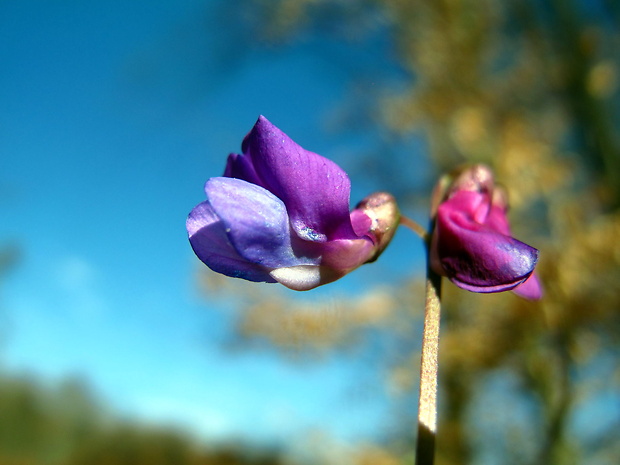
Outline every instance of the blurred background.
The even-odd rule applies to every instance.
[[[514,236],[542,250],[539,272],[547,293],[540,303],[525,302],[510,293],[478,296],[445,284],[440,362],[438,464],[619,464],[620,460],[620,3],[613,0],[345,0],[77,1],[2,0],[0,12],[0,464],[315,464],[390,465],[413,464],[423,297],[424,252],[420,239],[403,229],[380,259],[331,285],[304,293],[217,276],[201,265],[188,246],[184,224],[187,213],[202,200],[205,179],[222,174],[227,153],[239,151],[242,138],[262,113],[304,147],[333,159],[352,177],[352,204],[376,189],[393,192],[405,214],[424,224],[428,215],[428,196],[438,175],[464,162],[491,164],[510,195]]]

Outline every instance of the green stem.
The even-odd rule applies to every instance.
[[[418,430],[415,465],[433,465],[434,461],[437,418],[437,388],[440,310],[441,277],[431,270],[429,264],[427,272],[425,314],[420,371],[420,393],[418,411]]]

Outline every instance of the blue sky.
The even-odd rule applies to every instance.
[[[83,376],[103,398],[122,411],[149,419],[163,419],[191,426],[196,432],[218,437],[235,434],[275,440],[316,427],[347,439],[381,431],[386,395],[380,390],[351,401],[346,392],[365,368],[354,358],[328,358],[325,363],[299,367],[266,353],[228,354],[219,347],[232,325],[232,317],[194,289],[198,264],[187,242],[184,221],[189,210],[203,199],[202,187],[207,178],[221,174],[227,153],[235,151],[259,114],[264,114],[304,147],[335,159],[344,166],[367,141],[327,131],[325,121],[336,112],[350,76],[333,61],[324,61],[317,46],[273,50],[235,47],[239,24],[221,27],[221,2],[127,1],[96,2],[8,0],[0,3],[0,242],[17,244],[23,256],[4,284],[2,327],[5,340],[0,350],[0,361],[6,370],[31,373],[52,381],[68,376]],[[351,292],[390,269],[402,272],[414,268],[397,257],[418,257],[422,249],[415,237],[400,232],[396,240],[399,252],[388,250],[376,266],[303,298],[329,298],[337,293]]]

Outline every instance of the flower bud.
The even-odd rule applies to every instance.
[[[362,213],[370,219],[370,224],[368,228],[368,232],[375,242],[376,246],[374,255],[367,262],[371,262],[377,259],[393,238],[400,220],[400,212],[395,199],[391,194],[384,192],[377,192],[368,196],[358,203],[352,214]]]
[[[516,293],[526,298],[537,299],[542,295],[540,284],[533,274],[538,258],[538,250],[511,237],[507,214],[508,206],[506,190],[495,185],[491,169],[484,165],[475,165],[454,172],[442,178],[435,189],[432,208],[434,213],[435,225],[431,241],[430,254],[431,266],[436,273],[447,277],[459,287],[474,292],[490,293],[515,289]]]

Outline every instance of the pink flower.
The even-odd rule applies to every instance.
[[[494,185],[493,173],[486,165],[475,165],[459,172],[450,181],[442,180],[438,187],[435,201],[436,207],[435,226],[431,241],[430,252],[431,267],[437,273],[447,277],[459,287],[474,292],[488,293],[512,290],[519,295],[528,299],[539,299],[542,295],[542,289],[534,271],[538,258],[538,250],[512,237],[507,217],[508,206],[506,192],[500,187]]]

